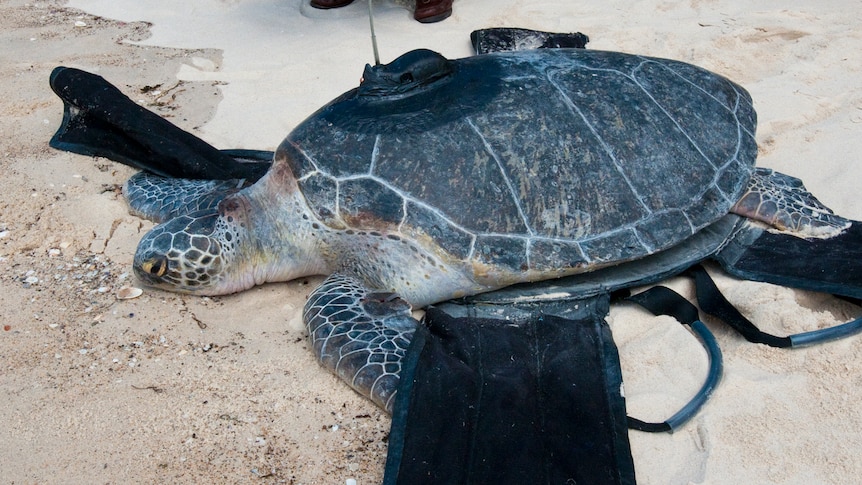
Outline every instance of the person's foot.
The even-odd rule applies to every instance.
[[[342,7],[348,5],[355,0],[311,0],[310,2],[311,6],[316,8],[323,9],[329,9]]]
[[[449,17],[452,13],[452,6],[453,0],[416,0],[416,5],[414,13],[414,19],[422,23],[431,23],[441,21]]]

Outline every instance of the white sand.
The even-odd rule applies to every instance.
[[[265,476],[277,483],[376,483],[382,476],[388,418],[318,367],[307,352],[298,313],[314,281],[268,286],[230,297],[203,299],[150,291],[137,300],[117,302],[110,295],[133,278],[126,275],[137,238],[150,226],[126,214],[122,199],[100,185],[121,183],[130,170],[43,148],[60,118],[60,104],[45,88],[51,66],[62,63],[102,74],[132,95],[220,148],[274,148],[291,128],[328,100],[354,86],[372,58],[365,0],[339,10],[319,12],[296,0],[198,0],[176,1],[73,0],[65,11],[61,1],[26,3],[15,0],[3,4],[7,44],[1,57],[7,118],[1,125],[5,196],[0,217],[3,294],[0,310],[12,329],[0,333],[0,393],[7,401],[0,431],[0,477],[7,483],[238,482]],[[592,37],[588,48],[624,51],[688,61],[727,75],[751,91],[759,116],[760,164],[800,177],[821,200],[844,216],[862,220],[862,204],[856,195],[862,169],[857,157],[862,145],[862,3],[849,1],[781,2],[718,0],[714,2],[455,0],[455,15],[440,24],[418,25],[403,1],[375,1],[377,34],[383,63],[416,46],[431,48],[451,57],[469,56],[468,32],[481,27],[514,26],[554,31],[581,31]],[[703,412],[676,435],[630,433],[639,482],[644,484],[729,483],[856,483],[861,473],[862,337],[791,352],[750,344],[709,320],[725,355],[725,379]],[[621,354],[630,414],[647,419],[663,419],[698,387],[706,366],[704,353],[693,338],[671,319],[653,318],[630,306],[613,308],[610,319]],[[729,279],[714,271],[729,299],[766,330],[786,334],[834,324],[858,315],[857,309],[816,294]],[[185,81],[161,107],[141,87]],[[691,296],[687,282],[676,279],[670,285]],[[41,281],[25,285],[28,269]]]

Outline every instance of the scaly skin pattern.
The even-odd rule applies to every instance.
[[[800,179],[765,168],[757,168],[750,181],[747,190],[731,210],[734,213],[763,222],[775,230],[802,238],[828,238],[838,235],[851,225],[851,221],[835,214],[812,194],[808,192]]]
[[[372,293],[355,279],[339,274],[335,274],[326,279],[310,296],[303,312],[313,350],[323,366],[346,382],[357,391],[391,413],[399,379],[403,357],[418,323],[411,315],[409,304],[392,293]]]
[[[161,223],[182,215],[197,211],[216,207],[219,201],[249,185],[245,180],[236,179],[228,180],[193,180],[164,177],[147,172],[140,172],[130,177],[123,188],[123,193],[128,202],[132,214]]]

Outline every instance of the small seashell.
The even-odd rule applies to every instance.
[[[142,289],[135,287],[123,287],[118,290],[117,294],[117,298],[121,300],[130,299],[136,298],[142,295],[143,291]]]

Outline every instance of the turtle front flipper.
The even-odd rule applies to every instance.
[[[310,296],[304,310],[304,318],[313,350],[322,365],[342,379],[357,391],[391,413],[404,355],[418,323],[412,316],[410,304],[393,293],[374,292],[366,288],[356,279],[335,273],[326,279]]]
[[[215,180],[197,180],[165,177],[146,172],[140,172],[130,177],[123,187],[123,192],[132,214],[159,223],[203,209],[215,208],[223,198],[240,190],[254,182],[243,179]]]

